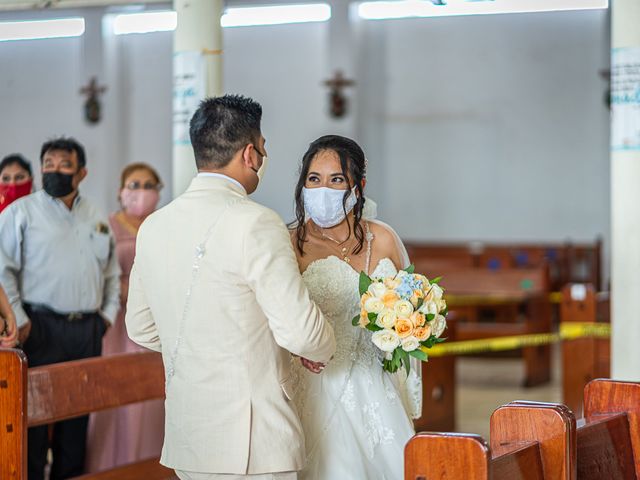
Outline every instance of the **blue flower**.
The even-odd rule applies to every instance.
[[[401,284],[396,288],[396,292],[404,299],[409,300],[412,296],[414,291],[422,289],[423,283],[420,279],[416,279],[410,275],[406,275],[401,278]]]

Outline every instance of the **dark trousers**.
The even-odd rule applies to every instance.
[[[101,316],[97,314],[85,315],[82,319],[70,321],[64,316],[25,306],[25,310],[32,323],[31,332],[23,347],[28,359],[29,367],[33,367],[97,356],[101,354],[102,340],[106,327]],[[44,426],[28,428],[28,480],[43,480],[48,448],[52,447],[53,461],[49,480],[61,480],[83,474],[84,469],[88,415],[54,424],[51,446],[49,443],[49,426]]]

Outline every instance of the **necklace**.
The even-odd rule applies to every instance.
[[[314,227],[319,234],[320,234],[322,238],[329,240],[337,244],[340,249],[341,255],[344,261],[349,264],[351,263],[351,259],[349,255],[349,250],[348,246],[344,246],[342,245],[350,239],[348,238],[342,241],[340,241],[324,233],[323,229],[318,230],[318,229]]]

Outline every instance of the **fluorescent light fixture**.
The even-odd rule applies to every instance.
[[[137,33],[146,33],[168,31],[174,31],[177,25],[177,13],[174,11],[156,11],[150,12],[116,15],[113,24],[114,34],[119,35]]]
[[[30,21],[0,22],[0,41],[26,40],[59,38],[74,37],[81,36],[85,30],[85,23],[84,18],[76,17],[70,18]]]
[[[317,3],[319,4],[278,5],[258,7],[228,8],[221,19],[221,26],[226,27],[273,25],[295,23],[322,22],[331,19],[331,7],[325,3]]]
[[[227,8],[221,19],[221,26],[226,27],[232,27],[317,22],[328,21],[331,17],[331,7],[327,4],[321,3],[319,4],[277,5],[258,7]],[[175,30],[177,23],[177,13],[173,11],[148,12],[116,15],[113,21],[113,31],[117,35],[136,33],[146,33]]]
[[[449,0],[446,5],[435,5],[429,0],[401,0],[399,1],[379,1],[363,2],[358,5],[358,14],[361,18],[371,20],[410,18],[440,17],[449,16],[539,12],[599,9],[608,9],[608,0],[495,0],[479,1]]]

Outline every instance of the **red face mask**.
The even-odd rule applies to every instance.
[[[0,184],[0,213],[10,204],[19,198],[30,194],[32,190],[32,180],[27,180],[29,181],[19,184]]]

